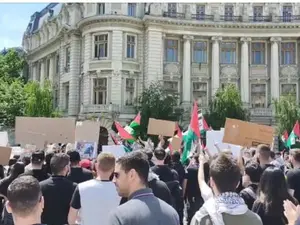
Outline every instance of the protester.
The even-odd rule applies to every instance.
[[[69,155],[71,164],[71,169],[69,174],[68,175],[68,179],[75,183],[79,184],[80,183],[93,179],[93,175],[91,171],[85,168],[83,168],[79,165],[80,161],[80,155],[78,151],[72,150],[70,151],[68,151],[67,154]],[[90,162],[89,159],[88,161]]]
[[[148,157],[140,151],[134,151],[118,159],[116,165],[114,175],[114,180],[119,195],[123,197],[127,197],[129,200],[125,203],[121,205],[110,214],[109,221],[109,225],[158,225],[164,224],[173,225],[179,225],[179,217],[177,213],[170,205],[156,197],[154,195],[151,189],[147,188],[149,169]]]
[[[292,197],[288,192],[287,184],[283,172],[278,167],[270,166],[264,171],[260,179],[258,197],[256,201],[254,202],[253,206],[252,211],[258,214],[261,218],[264,225],[284,225],[288,222],[284,214],[284,210],[283,206],[284,200],[291,200],[294,204],[298,204],[297,200]]]
[[[70,158],[67,154],[63,153],[58,153],[53,156],[50,163],[52,174],[50,178],[40,183],[41,188],[45,203],[45,207],[42,216],[42,222],[48,225],[59,225],[68,224],[68,215],[70,204],[72,197],[74,191],[76,187],[76,184],[66,178],[66,176],[70,169]]]
[[[256,153],[258,161],[262,169],[265,170],[267,167],[272,166],[271,161],[272,163],[271,154],[271,150],[269,146],[262,144],[257,146]]]
[[[13,215],[14,225],[41,225],[41,215],[43,210],[44,204],[43,196],[42,195],[40,186],[38,180],[31,176],[21,176],[13,181],[8,187],[7,196],[8,201],[6,205],[7,211]]]
[[[80,209],[80,213],[81,225],[99,225],[99,218],[101,221],[101,225],[109,225],[108,220],[109,213],[113,210],[116,209],[120,202],[120,197],[119,197],[114,184],[109,178],[114,171],[115,165],[115,157],[110,153],[100,153],[97,158],[96,169],[97,175],[96,179],[90,180],[79,184],[75,190],[71,201],[71,205],[68,217],[69,224],[75,224]]]
[[[183,187],[183,183],[186,178],[186,171],[180,160],[181,155],[179,151],[175,151],[171,156],[172,161],[171,162],[171,168],[173,169],[177,172],[179,180],[180,185]]]
[[[288,225],[300,225],[300,206],[298,205],[299,206],[294,205],[291,201],[287,200],[285,200],[284,203],[284,214],[288,221]]]
[[[259,216],[250,211],[244,201],[235,191],[240,179],[240,169],[236,161],[232,159],[229,155],[222,153],[213,160],[210,165],[210,184],[212,188],[211,190],[205,181],[204,174],[204,164],[208,161],[202,152],[199,157],[199,161],[200,165],[198,175],[198,180],[202,196],[205,202],[203,206],[197,212],[191,221],[191,225],[199,225],[206,224],[223,225],[221,224],[229,225],[233,224],[254,225],[261,225],[262,223]]]
[[[46,151],[45,162],[45,169],[46,173],[51,174],[52,174],[51,167],[50,165],[51,159],[55,153],[54,151],[48,151],[47,153]]]
[[[290,152],[290,161],[292,164],[293,165],[293,169],[290,169],[286,174],[289,191],[291,195],[293,195],[300,203],[300,149],[291,149]]]

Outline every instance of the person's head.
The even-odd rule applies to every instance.
[[[153,156],[153,151],[150,149],[145,149],[145,151],[144,151],[147,155],[149,161],[151,161]]]
[[[292,164],[295,168],[295,166],[300,166],[300,149],[292,149],[291,148],[290,153],[289,159]]]
[[[53,152],[55,151],[49,151],[51,152],[47,152],[45,158],[46,165],[49,165],[50,166],[51,159],[55,153]]]
[[[20,159],[20,155],[15,155],[12,157],[18,161]]]
[[[75,150],[70,150],[66,153],[69,155],[70,159],[71,166],[78,166],[81,159],[79,152]]]
[[[33,152],[31,156],[31,159],[32,169],[42,169],[43,164],[45,159],[45,155],[44,151],[40,150],[36,150],[38,151]]]
[[[95,167],[96,167],[97,174],[99,174],[102,179],[105,179],[109,178],[114,171],[115,167],[116,160],[113,154],[109,153],[105,153],[103,152],[98,155]]]
[[[159,162],[163,163],[165,159],[167,154],[166,153],[164,149],[162,148],[156,148],[154,151],[154,155],[156,159],[157,162]]]
[[[232,149],[227,148],[229,149],[224,149],[223,148],[222,153],[227,155],[228,156],[233,156],[233,154],[231,150]]]
[[[17,178],[10,184],[7,190],[7,198],[8,200],[6,204],[7,211],[13,215],[14,220],[15,224],[37,224],[41,222],[41,215],[43,211],[44,205],[44,201],[42,195],[40,186],[38,180],[31,176],[25,176],[25,175]]]
[[[53,175],[64,176],[66,176],[68,173],[70,169],[70,157],[65,153],[56,153],[51,159],[50,165],[51,169]]]
[[[133,151],[118,159],[116,163],[114,175],[114,179],[113,180],[116,186],[119,195],[123,197],[128,197],[134,192],[146,186],[148,182],[149,166],[148,159],[147,155],[140,151]]]
[[[175,151],[172,155],[171,158],[172,156],[172,162],[175,163],[180,163],[180,159],[181,155],[179,151]]]
[[[88,159],[84,159],[79,162],[80,167],[90,170],[92,169],[92,162]]]
[[[261,167],[260,167],[258,163],[249,161],[249,163],[247,163],[246,162],[245,169],[243,177],[243,187],[247,187],[248,185],[252,183],[257,184],[259,183],[262,172],[263,172]]]
[[[15,178],[24,173],[25,169],[25,166],[23,162],[18,162],[16,163],[12,166],[11,167],[10,175]]]
[[[278,208],[282,207],[284,199],[285,201],[288,197],[288,189],[286,181],[284,174],[281,169],[278,168],[273,166],[269,166],[262,174],[259,185],[259,198],[261,202],[263,202],[266,207],[266,211],[268,212],[272,212],[277,213],[279,212]]]
[[[12,159],[9,159],[8,164],[8,166],[10,166],[14,165],[17,161],[18,160],[14,158],[10,158]]]
[[[241,174],[241,172],[236,160],[226,154],[222,153],[219,155],[214,159],[212,161],[210,165],[210,183],[214,192],[215,196],[216,195],[226,192],[235,192],[236,188],[238,185],[240,180]]]
[[[261,144],[257,146],[257,150],[256,151],[260,164],[266,164],[270,162],[271,152],[270,147],[267,145]]]
[[[31,156],[26,154],[26,156],[25,154],[22,158],[22,162],[23,162],[25,166],[29,165],[31,160]]]

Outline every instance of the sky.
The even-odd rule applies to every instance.
[[[37,11],[41,11],[44,7],[48,5],[48,3],[0,3],[0,52],[3,48],[18,47],[22,47],[22,38],[25,31],[30,20],[31,15],[32,15]]]

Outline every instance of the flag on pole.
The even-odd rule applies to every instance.
[[[287,130],[285,130],[282,135],[281,138],[281,139],[284,144],[285,146],[286,144],[286,143],[289,137]]]
[[[112,134],[110,134],[111,137],[115,145],[119,145],[119,143],[116,137]]]
[[[120,137],[124,140],[134,140],[134,137],[129,133],[117,122],[115,122],[116,130],[117,128]]]
[[[287,147],[291,148],[291,146],[296,144],[297,139],[299,139],[300,135],[300,125],[298,121],[297,121],[295,125],[294,126],[294,127],[287,140],[286,145]]]
[[[183,137],[182,131],[181,130],[177,122],[176,124],[176,128],[175,128],[177,132],[177,136],[182,139]]]
[[[193,111],[192,109],[191,119],[189,127],[187,134],[183,137],[184,143],[184,149],[181,160],[182,163],[186,163],[187,160],[190,155],[191,149],[192,151],[192,146],[194,141],[199,139],[200,137],[200,133],[198,115],[198,107],[196,102],[194,102]]]

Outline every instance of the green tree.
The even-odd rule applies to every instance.
[[[26,116],[37,117],[57,117],[61,116],[59,112],[54,108],[53,101],[52,88],[50,82],[48,81],[45,82],[44,86],[41,86],[38,82],[34,81],[31,81],[24,86],[24,90],[26,98],[25,109],[24,111]]]
[[[24,86],[23,82],[19,79],[13,79],[8,81],[8,80],[2,77],[0,77],[0,126],[5,127],[14,127],[15,121],[15,117],[18,116],[23,116],[24,114],[24,110],[26,99],[24,92]]]
[[[249,114],[247,110],[243,108],[243,105],[239,91],[235,85],[230,84],[223,88],[219,88],[214,98],[210,103],[208,113],[204,116],[210,126],[214,129],[219,129],[225,125],[226,118],[232,118],[242,120],[249,120]]]
[[[160,83],[152,83],[149,87],[144,90],[138,98],[138,105],[137,109],[141,112],[141,135],[143,138],[147,136],[147,130],[149,119],[150,118],[175,121],[177,120],[177,116],[174,112],[174,108],[177,104],[178,96],[176,95],[169,95]]]
[[[287,130],[289,134],[292,130],[295,123],[300,117],[300,110],[297,104],[295,95],[291,94],[287,95],[281,96],[279,97],[281,98],[273,100],[274,107],[275,113],[275,117],[278,135],[282,134],[284,130]]]
[[[24,57],[19,53],[13,49],[9,49],[5,54],[0,54],[0,77],[4,78],[6,80],[11,80],[11,78],[21,78],[25,63]]]

